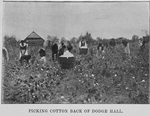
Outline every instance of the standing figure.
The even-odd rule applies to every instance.
[[[60,56],[64,54],[66,47],[63,42],[62,42],[59,48],[58,55],[58,59],[60,63]]]
[[[66,47],[63,42],[62,44],[61,42],[61,46],[59,50],[58,56],[59,56],[63,55],[66,48]]]
[[[144,40],[140,40],[139,44],[140,42],[140,47],[141,51],[143,51],[145,47],[146,41],[147,40],[142,39]]]
[[[24,40],[21,40],[20,45],[19,43],[20,47],[20,59],[21,57],[21,56],[26,55],[28,55],[28,49],[27,51],[28,44],[25,43]]]
[[[69,52],[71,52],[73,48],[73,47],[69,41],[67,47],[67,48]]]
[[[87,48],[87,46],[86,42],[84,38],[82,38],[82,39],[79,43],[79,48]]]
[[[9,59],[9,57],[7,49],[4,47],[3,46],[2,50],[4,61],[8,61]]]
[[[97,47],[97,57],[98,57],[104,53],[105,52],[104,49],[104,45],[100,42]]]
[[[82,38],[82,39],[79,43],[79,54],[81,55],[83,55],[81,54],[86,55],[88,52],[87,44],[84,38]]]
[[[55,58],[57,61],[58,57],[58,46],[56,42],[54,42],[54,44],[52,46],[52,58],[53,62]]]
[[[27,51],[28,44],[25,43],[24,40],[21,40],[20,45],[19,43],[20,47],[20,59],[19,57],[21,65],[25,60],[28,65],[30,58],[31,60],[31,55],[28,54],[28,49]]]
[[[138,44],[141,49],[142,44],[142,40],[139,40],[138,43]]]
[[[124,51],[125,55],[126,55],[130,57],[130,51],[129,44],[127,40],[122,40],[122,43],[124,47],[125,53]]]

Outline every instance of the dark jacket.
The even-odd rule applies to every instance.
[[[59,56],[60,56],[64,54],[64,51],[66,47],[64,44],[59,51],[58,57]]]
[[[57,53],[58,51],[58,45],[55,43],[56,44],[52,45],[52,51],[53,53]]]
[[[71,44],[67,46],[68,51],[70,52],[73,48]]]
[[[127,40],[122,40],[122,44],[124,45],[125,48],[127,46],[128,42]]]

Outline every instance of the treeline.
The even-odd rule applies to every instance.
[[[60,39],[60,42],[66,42],[68,41],[75,45],[76,44],[78,44],[81,39],[84,38],[85,38],[87,43],[89,47],[95,45],[96,45],[100,42],[101,42],[106,45],[107,43],[108,45],[111,39],[115,39],[116,44],[121,44],[122,42],[122,40],[126,39],[129,43],[136,42],[140,40],[145,40],[143,41],[149,42],[149,40],[150,36],[148,35],[146,35],[141,38],[139,36],[135,35],[132,36],[132,38],[126,38],[122,37],[114,38],[110,38],[110,39],[98,37],[95,39],[92,37],[91,33],[87,32],[86,33],[85,35],[80,35],[78,38],[74,37],[73,37],[69,40],[67,40],[63,37],[59,39],[59,38],[55,36],[56,37],[52,36],[48,36],[46,41],[50,41],[46,43],[51,43],[49,42],[53,43],[55,41],[59,41]]]
[[[56,36],[49,36],[49,34],[45,42],[45,46],[51,46],[49,45],[55,41],[66,42],[70,42],[75,45],[76,44],[78,44],[81,39],[84,38],[85,38],[87,43],[89,47],[95,45],[96,45],[100,42],[102,42],[104,44],[108,44],[110,40],[110,39],[98,37],[95,40],[92,36],[91,33],[87,32],[86,33],[85,35],[80,35],[78,38],[74,37],[73,37],[69,40],[65,39],[67,38],[61,37],[63,38],[59,38]],[[17,47],[18,49],[20,40],[16,40],[16,37],[14,36],[5,36],[4,38],[4,42],[3,46],[7,48],[8,50],[8,48]],[[145,40],[143,41],[149,42],[149,40],[150,36],[148,35],[146,35],[141,38],[138,37],[140,36],[134,35],[133,35],[131,39],[122,37],[115,38],[111,38],[111,39],[115,39],[116,43],[117,44],[121,44],[123,39],[129,40],[127,41],[129,42],[135,42],[141,40]]]

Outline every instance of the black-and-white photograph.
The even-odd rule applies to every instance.
[[[3,44],[2,49],[2,68],[1,103],[4,104],[149,104],[149,37],[149,2],[102,2],[98,1],[92,2],[58,2],[60,1],[54,2],[36,2],[32,1],[28,2],[23,2],[3,1],[2,32],[2,40]]]

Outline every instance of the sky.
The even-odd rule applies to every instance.
[[[94,39],[98,37],[105,38],[112,38],[123,37],[131,39],[133,35],[137,35],[141,38],[145,34],[145,30],[149,31],[149,6],[148,2],[91,2],[93,3],[85,2],[87,3],[79,2],[69,2],[65,3],[61,2],[57,3],[58,2],[3,2],[3,26],[2,30],[3,32],[3,36],[7,35],[10,36],[14,35],[18,39],[25,39],[33,30],[44,39],[47,39],[48,35],[52,36],[56,36],[59,38],[64,37],[67,39],[74,37],[78,37],[82,34],[83,35],[88,31]]]

